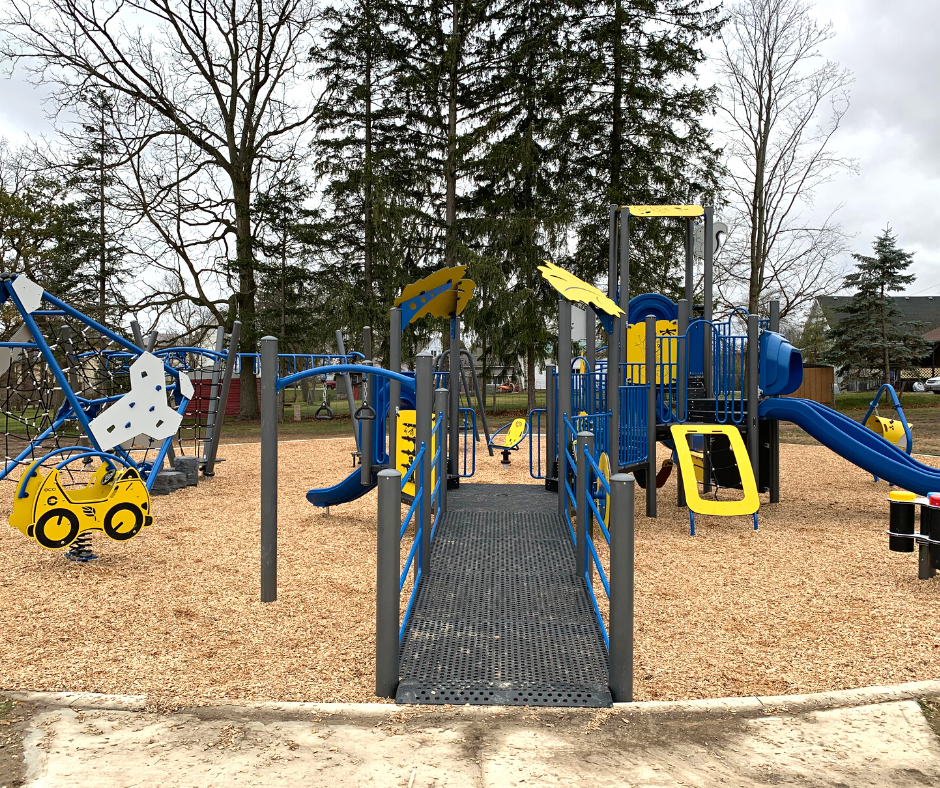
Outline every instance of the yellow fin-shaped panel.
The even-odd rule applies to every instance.
[[[704,211],[703,206],[693,205],[644,205],[642,206],[627,206],[630,215],[640,217],[695,217],[703,215]]]
[[[595,287],[549,261],[545,261],[544,266],[538,266],[544,278],[563,296],[570,301],[588,304],[613,317],[624,314],[623,310],[612,300]]]
[[[450,281],[455,288],[466,272],[466,266],[456,266],[443,268],[405,287],[400,296],[394,301],[394,306],[400,306],[407,301],[437,288]]]
[[[679,463],[688,509],[697,514],[715,515],[722,516],[751,515],[758,511],[760,503],[757,487],[749,457],[739,430],[735,427],[730,425],[686,424],[688,425],[672,425],[671,430]],[[743,496],[742,500],[728,501],[707,500],[700,497],[696,477],[696,471],[688,439],[688,435],[723,435],[728,437],[741,477]]]

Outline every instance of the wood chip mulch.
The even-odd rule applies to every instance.
[[[4,644],[0,688],[148,695],[154,704],[221,700],[374,701],[375,492],[327,513],[306,503],[305,491],[341,481],[351,470],[351,439],[281,443],[279,473],[279,600],[263,606],[259,600],[259,445],[226,446],[215,478],[154,501],[155,525],[124,545],[95,534],[96,562],[72,565],[60,552],[46,551],[10,527],[0,527],[0,635]],[[636,698],[649,700],[809,692],[940,678],[940,578],[918,582],[916,555],[887,551],[887,487],[822,447],[785,445],[782,450],[782,504],[761,508],[759,531],[753,532],[749,518],[697,518],[697,537],[689,538],[687,512],[676,507],[675,475],[660,492],[658,520],[646,520],[642,491],[637,500]],[[480,451],[476,482],[530,482],[526,451],[517,452],[508,471]],[[14,491],[12,483],[0,486],[0,515],[9,515]]]

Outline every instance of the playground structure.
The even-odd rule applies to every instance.
[[[760,492],[779,502],[779,420],[793,421],[835,452],[876,476],[922,494],[940,486],[940,472],[918,463],[891,441],[905,437],[910,452],[910,430],[895,396],[898,419],[884,419],[872,410],[862,425],[815,403],[789,397],[802,383],[802,358],[779,331],[779,306],[773,301],[765,318],[737,308],[721,320],[712,316],[712,271],[715,242],[713,208],[697,206],[612,206],[608,295],[548,262],[541,272],[559,294],[557,365],[548,367],[547,406],[487,437],[487,445],[507,455],[528,436],[530,471],[554,497],[533,498],[530,487],[501,492],[459,485],[467,477],[466,454],[477,435],[460,406],[460,391],[471,397],[460,367],[460,310],[473,289],[462,284],[464,268],[444,269],[407,288],[391,310],[390,371],[366,362],[301,374],[363,374],[374,397],[375,417],[358,423],[359,446],[371,446],[359,471],[334,489],[333,503],[348,501],[379,485],[376,692],[402,702],[597,705],[632,699],[633,481],[645,490],[646,516],[657,517],[657,490],[676,467],[678,504],[689,509],[691,535],[695,536],[695,515],[747,516],[757,530]],[[684,221],[686,245],[685,297],[676,302],[657,294],[630,295],[630,229],[632,221]],[[263,408],[268,420],[262,431],[262,601],[276,600],[276,394],[298,377],[278,378],[275,364],[262,362]],[[401,373],[400,334],[412,319],[425,314],[449,320],[449,372],[427,355],[418,356],[415,375]],[[572,358],[571,304],[588,304],[591,318],[582,355]],[[696,222],[703,230],[703,304],[693,305]],[[558,663],[531,651],[543,636],[570,653],[571,663]],[[912,537],[906,526],[892,530],[892,539],[912,539],[932,550],[930,529]],[[402,570],[400,546],[409,532],[414,536]],[[607,336],[606,348],[595,347],[596,319]],[[666,446],[673,459],[658,467],[657,446]],[[276,358],[276,339],[265,338],[268,359]],[[409,451],[398,452],[395,442],[408,437]],[[517,599],[529,600],[533,612],[520,611]],[[598,598],[601,588],[608,601],[605,615]],[[403,521],[401,500],[411,503]],[[566,621],[566,635],[552,628]]]
[[[155,349],[156,333],[145,339],[133,321],[134,343],[48,293],[24,275],[5,275],[0,283],[0,302],[10,304],[21,322],[9,341],[0,343],[0,373],[5,381],[4,419],[5,462],[0,478],[16,481],[12,525],[47,549],[68,548],[68,557],[82,562],[93,558],[88,532],[101,531],[115,541],[127,541],[153,522],[150,496],[197,482],[200,469],[206,477],[215,473],[219,436],[225,411],[218,408],[230,385],[240,325],[236,321],[229,349],[224,349],[224,332],[219,328],[215,350],[186,347]]]

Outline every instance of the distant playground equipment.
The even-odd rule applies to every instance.
[[[907,553],[914,552],[915,543],[918,547],[918,579],[927,580],[935,576],[940,566],[940,492],[931,493],[922,497],[907,491],[898,490],[889,492],[889,528],[887,532],[889,537],[889,548],[892,552]],[[920,519],[920,529],[915,533],[915,507],[919,507]]]
[[[115,541],[127,541],[152,522],[150,496],[198,482],[199,471],[213,476],[224,409],[218,406],[227,396],[237,351],[239,324],[235,323],[229,348],[225,351],[223,330],[217,332],[216,349],[181,347],[155,349],[156,333],[144,339],[136,322],[132,320],[133,343],[50,294],[24,275],[5,274],[0,277],[0,303],[7,303],[22,321],[8,342],[0,342],[0,375],[5,385],[5,462],[0,479],[17,480],[11,524],[49,550],[68,547],[68,557],[81,561],[92,559],[89,534],[98,529]]]
[[[493,434],[488,443],[490,450],[494,448],[502,453],[501,465],[506,466],[511,465],[510,452],[518,450],[518,447],[529,434],[529,427],[528,420],[524,418],[519,418],[507,423]],[[502,434],[503,438],[502,443],[497,443],[496,438]]]
[[[149,492],[135,467],[119,468],[120,459],[104,453],[83,451],[80,455],[65,460],[44,476],[38,472],[39,462],[34,463],[23,475],[16,489],[13,512],[9,519],[11,525],[47,549],[67,548],[81,535],[90,531],[102,531],[114,541],[125,541],[134,537],[144,527],[152,524]],[[86,486],[80,489],[66,489],[60,478],[60,472],[69,462],[99,455],[102,461]]]

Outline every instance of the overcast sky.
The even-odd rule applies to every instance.
[[[937,96],[940,83],[940,0],[818,0],[816,7],[817,18],[833,22],[837,37],[827,44],[826,54],[854,73],[851,107],[834,142],[835,151],[859,160],[860,174],[841,176],[818,192],[815,209],[824,214],[842,202],[841,220],[848,231],[854,234],[854,251],[868,253],[874,236],[890,223],[904,249],[916,252],[914,270],[918,277],[909,294],[940,295],[940,101]],[[43,93],[16,75],[11,79],[0,79],[0,134],[15,142],[51,132],[42,103]]]

